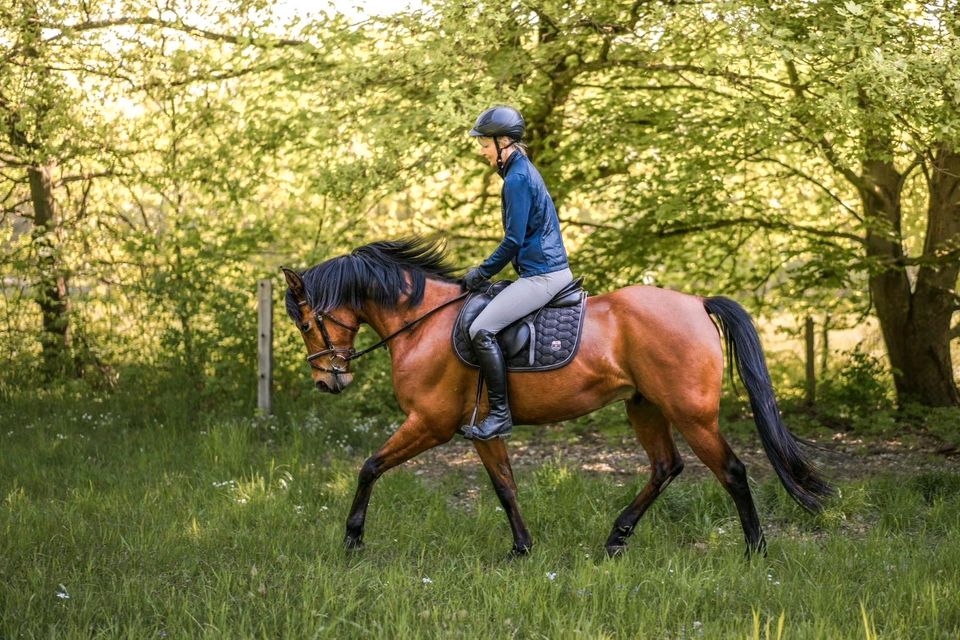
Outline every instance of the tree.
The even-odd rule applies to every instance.
[[[438,132],[456,141],[473,114],[492,100],[516,102],[529,117],[531,149],[557,200],[568,232],[577,229],[596,276],[613,285],[645,277],[653,281],[753,291],[762,297],[775,290],[802,305],[873,308],[879,318],[901,400],[914,399],[930,405],[958,404],[949,351],[950,319],[957,307],[958,229],[954,172],[956,139],[955,19],[933,7],[884,3],[827,2],[801,6],[737,1],[695,5],[552,2],[522,3],[508,11],[476,3],[436,6],[432,11],[397,17],[386,25],[377,74],[346,85],[367,106],[371,87],[391,101],[391,116],[418,124],[403,135],[404,144],[421,151]],[[498,183],[457,155],[464,147],[452,142],[442,160],[450,179],[481,197],[437,197],[446,206],[463,207],[467,214],[427,227],[448,228],[464,240],[483,239],[476,224],[497,236],[490,193]],[[359,108],[357,130],[385,114]],[[924,242],[915,243],[903,229],[925,228]],[[837,289],[848,293],[838,305]]]

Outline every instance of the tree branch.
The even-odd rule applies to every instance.
[[[658,91],[687,90],[703,92],[713,94],[725,98],[732,99],[737,97],[733,95],[720,90],[701,86],[694,84],[666,84],[624,85],[598,84],[583,82],[576,82],[572,85],[577,88],[593,88],[607,91],[611,90],[628,91]]]
[[[21,160],[13,156],[8,155],[0,153],[0,161],[3,165],[11,167],[24,168],[30,166],[30,163]]]
[[[265,64],[222,72],[212,72],[208,74],[198,74],[186,77],[176,80],[155,80],[136,86],[136,89],[143,90],[147,90],[159,87],[176,87],[185,86],[197,82],[215,82],[242,77],[254,73],[274,70],[280,68],[286,64],[286,61],[278,61]]]
[[[152,26],[177,31],[201,38],[243,46],[253,46],[262,48],[279,47],[300,47],[307,48],[315,52],[319,50],[311,43],[303,40],[266,36],[248,37],[216,32],[190,25],[180,20],[167,20],[146,16],[129,16],[100,20],[92,20],[66,25],[55,23],[39,23],[40,28],[59,31],[57,33],[43,40],[43,44],[50,43],[73,34],[125,26]],[[1,59],[5,62],[11,61],[23,51],[24,47],[10,49]]]
[[[758,156],[756,160],[771,162],[785,168],[790,174],[801,178],[809,182],[817,187],[860,222],[862,223],[863,219],[860,214],[845,203],[839,196],[834,193],[824,184],[808,174],[776,158],[765,156]]]
[[[62,178],[54,184],[55,188],[66,185],[73,182],[82,181],[88,181],[102,177],[114,177],[117,175],[112,171],[100,171],[102,172],[89,173],[85,174],[68,176]]]
[[[306,41],[286,38],[275,38],[267,36],[255,38],[250,38],[211,31],[187,24],[181,20],[171,21],[145,16],[125,17],[103,20],[96,20],[68,25],[62,25],[54,23],[41,23],[42,28],[60,30],[60,33],[56,34],[45,40],[47,42],[75,33],[110,28],[120,26],[154,26],[178,31],[206,39],[241,45],[249,45],[261,47],[286,46],[300,46],[307,45],[313,49],[313,45]]]
[[[614,59],[605,61],[591,61],[577,67],[576,71],[583,72],[601,71],[614,67],[626,67],[644,71],[655,72],[660,71],[671,73],[691,72],[700,75],[712,77],[719,77],[730,81],[738,85],[745,84],[749,81],[759,81],[790,89],[790,83],[761,75],[747,74],[742,74],[722,69],[711,69],[699,65],[683,64],[650,63],[642,60],[624,59]]]
[[[559,217],[560,222],[563,224],[576,227],[582,227],[612,230],[617,230],[620,228],[613,225],[598,223],[594,223],[582,221],[578,221],[567,217]]]
[[[853,185],[858,189],[865,192],[870,190],[869,185],[863,180],[861,176],[849,168],[843,165],[831,142],[823,134],[817,139],[806,138],[812,143],[820,147],[831,166],[840,173]],[[800,81],[798,72],[793,60],[785,60],[785,64],[790,81],[787,85],[793,92],[796,98],[801,101],[807,100],[804,95],[805,87]]]
[[[865,245],[865,240],[856,234],[838,231],[834,231],[790,223],[783,221],[746,217],[734,218],[687,225],[665,226],[655,231],[656,235],[661,238],[667,238],[743,225],[750,225],[761,228],[800,233],[821,238],[842,239],[851,241],[859,245]]]

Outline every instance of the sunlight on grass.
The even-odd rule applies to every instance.
[[[775,628],[771,630],[771,625],[773,621],[770,617],[767,618],[765,624],[761,625],[761,615],[760,611],[756,609],[752,609],[753,630],[751,640],[783,640],[785,629],[785,613],[782,611],[777,619]]]
[[[946,471],[841,483],[841,496],[820,517],[811,517],[792,503],[774,478],[752,483],[770,546],[768,557],[744,560],[742,535],[732,500],[714,479],[678,478],[641,521],[623,558],[608,560],[601,546],[617,513],[642,485],[643,478],[619,487],[608,476],[583,474],[557,459],[518,474],[520,502],[536,545],[530,558],[507,562],[510,527],[479,465],[435,476],[397,469],[378,481],[370,504],[364,552],[348,553],[342,547],[343,526],[364,456],[335,453],[298,431],[271,430],[267,441],[250,426],[226,423],[202,429],[96,429],[56,422],[6,436],[0,466],[0,637],[531,637],[763,638],[955,638],[960,627],[960,575],[960,479]],[[65,437],[56,451],[39,446],[59,432]]]

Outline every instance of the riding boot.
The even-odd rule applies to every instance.
[[[481,423],[473,427],[468,438],[472,439],[487,440],[497,437],[505,438],[510,435],[512,428],[512,419],[507,399],[507,375],[506,364],[495,334],[481,329],[474,337],[472,343],[488,393],[489,413]]]

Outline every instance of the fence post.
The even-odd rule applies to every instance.
[[[808,405],[813,405],[815,401],[815,391],[816,387],[815,370],[814,322],[812,317],[808,316],[805,323],[806,361],[806,387],[805,400]]]
[[[829,347],[829,339],[830,315],[826,314],[824,318],[824,322],[821,329],[821,340],[820,351],[821,355],[820,364],[820,377],[825,378],[828,373]]]
[[[272,349],[273,327],[273,311],[272,282],[269,278],[258,281],[258,374],[257,397],[258,414],[265,416],[271,415],[272,410],[271,401],[273,356]]]

